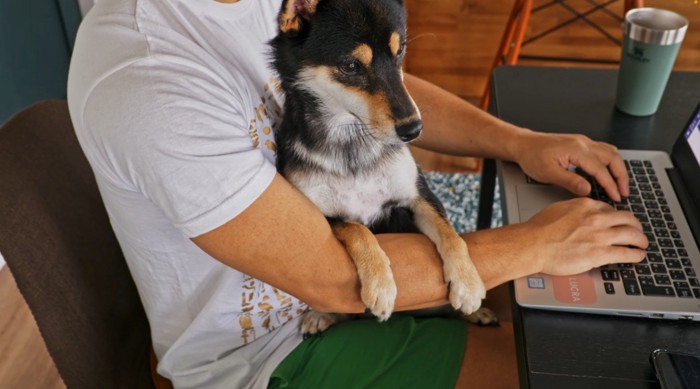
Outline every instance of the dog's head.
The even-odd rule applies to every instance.
[[[334,124],[332,131],[338,132],[328,136],[339,138],[353,136],[342,132],[361,129],[384,143],[399,143],[411,141],[420,135],[422,123],[419,111],[403,84],[402,65],[406,49],[406,12],[402,0],[284,0],[279,17],[279,34],[272,42],[274,53],[273,63],[280,75],[285,92],[301,91],[312,96],[325,120]]]

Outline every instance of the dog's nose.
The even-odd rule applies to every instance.
[[[423,127],[423,124],[421,120],[412,120],[396,127],[396,132],[400,139],[405,142],[409,142],[417,138],[420,134]]]

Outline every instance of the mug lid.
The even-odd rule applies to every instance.
[[[684,17],[672,11],[656,8],[636,8],[627,12],[625,16],[625,34],[632,39],[643,43],[663,45],[672,45],[682,42],[688,27],[688,20]]]

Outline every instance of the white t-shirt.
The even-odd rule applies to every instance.
[[[243,0],[234,4],[217,3],[213,0],[102,0],[88,13],[79,30],[69,75],[68,100],[75,131],[93,169],[113,227],[141,296],[151,326],[159,373],[172,380],[177,388],[234,388],[265,387],[274,368],[301,340],[298,329],[299,317],[307,305],[279,290],[228,267],[204,253],[188,239],[217,228],[243,211],[266,189],[275,174],[274,128],[279,121],[282,97],[278,81],[270,67],[268,42],[277,32],[276,18],[282,0]]]

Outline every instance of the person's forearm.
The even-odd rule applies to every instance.
[[[513,161],[519,136],[524,135],[530,131],[505,122],[485,112],[451,93],[417,77],[406,74],[404,81],[407,88],[420,110],[425,129],[421,135],[413,144],[419,147],[451,155],[485,157]]]
[[[392,260],[392,267],[399,291],[396,304],[397,311],[447,304],[447,290],[442,273],[442,263],[433,244],[423,235],[412,235],[410,239],[401,239],[403,235],[378,235],[380,243]],[[534,251],[532,247],[525,247],[535,242],[528,239],[527,232],[523,225],[512,225],[499,228],[480,231],[461,235],[467,243],[470,256],[488,290],[508,281],[537,272],[539,264],[532,255]],[[424,300],[432,302],[428,305],[416,306],[410,302],[422,300],[415,294],[420,294]],[[422,286],[433,285],[422,291]],[[425,298],[432,293],[432,298]]]

